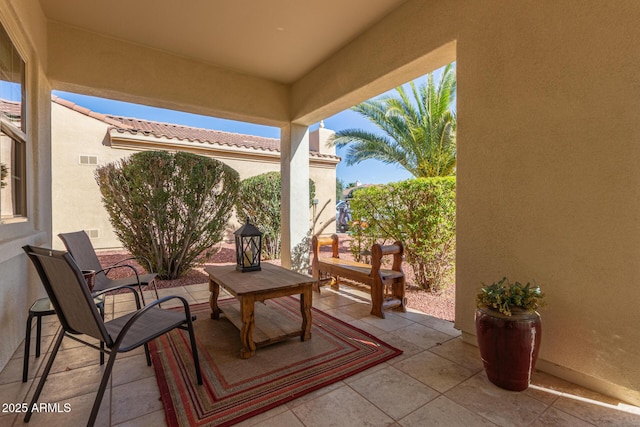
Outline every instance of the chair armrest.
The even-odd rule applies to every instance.
[[[147,270],[149,273],[153,273],[153,272],[150,261],[148,258],[141,256],[134,256],[120,260],[113,265],[116,266],[123,262],[131,260],[143,260],[146,262],[147,266]]]
[[[111,292],[115,289],[126,289],[132,292],[134,295],[135,300],[137,309],[141,309],[140,298],[137,291],[133,286],[129,285],[125,285],[115,288],[106,289],[101,291],[96,291],[90,294],[94,298],[95,298],[109,292]]]
[[[101,272],[104,272],[105,276],[113,269],[120,268],[130,268],[134,273],[135,274],[138,285],[140,285],[139,274],[137,269],[131,265],[127,264],[123,264],[119,265],[115,264],[114,265],[103,268],[102,270],[96,271],[96,275],[97,274]]]

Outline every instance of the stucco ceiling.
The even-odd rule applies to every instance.
[[[405,0],[150,0],[39,0],[48,19],[104,35],[187,57],[244,73],[284,83],[294,82],[399,6]]]

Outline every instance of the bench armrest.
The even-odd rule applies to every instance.
[[[382,256],[387,255],[393,255],[393,261],[392,270],[402,272],[402,265],[404,248],[402,243],[397,240],[394,244],[383,246],[379,244],[373,244],[371,251],[371,262],[373,271],[379,271],[381,267]]]

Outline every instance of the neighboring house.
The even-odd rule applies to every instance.
[[[107,213],[101,200],[101,195],[93,173],[97,167],[126,157],[136,152],[147,150],[188,151],[220,160],[239,172],[242,179],[268,172],[280,170],[280,141],[276,139],[185,126],[96,113],[66,100],[52,96],[52,223],[53,235],[83,229],[88,232],[96,249],[120,248],[121,244],[114,233]],[[341,159],[335,155],[335,148],[326,147],[326,142],[335,132],[322,127],[310,133],[310,166],[309,175],[316,185],[316,198],[320,207],[331,198],[330,205],[324,210],[321,220],[322,225],[333,218],[335,209],[336,165]],[[57,238],[53,238],[54,248],[63,248],[62,242]],[[234,214],[228,230],[233,231],[237,225]],[[331,224],[324,232],[333,232],[336,224]]]

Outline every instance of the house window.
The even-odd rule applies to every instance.
[[[25,83],[25,63],[10,39],[4,27],[0,24],[0,222],[7,222],[16,218],[25,218],[27,214],[26,189],[26,122],[25,106],[26,102]]]

